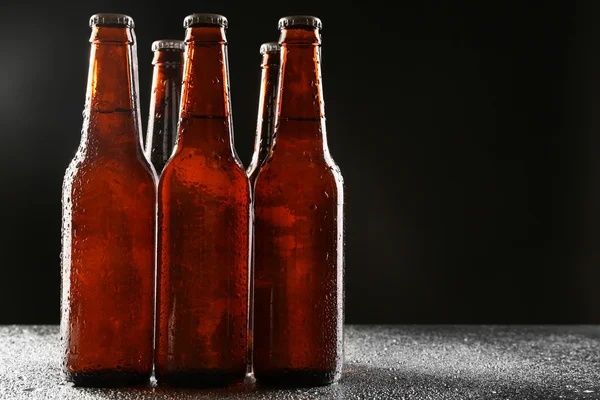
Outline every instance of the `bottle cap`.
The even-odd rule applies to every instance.
[[[130,28],[134,28],[134,21],[130,16],[122,14],[112,13],[99,13],[91,16],[89,22],[90,27],[93,27],[97,25],[113,25],[126,27]]]
[[[279,43],[275,42],[266,42],[268,43],[263,43],[260,47],[260,54],[263,55],[266,53],[270,53],[279,52],[281,47]]]
[[[158,40],[153,42],[151,47],[152,51],[166,50],[170,49],[171,50],[181,50],[181,51],[185,50],[185,45],[184,41],[178,40],[174,40],[164,39],[162,40]]]
[[[297,15],[295,16],[289,16],[281,18],[278,23],[279,29],[290,27],[310,27],[318,29],[322,29],[322,23],[320,19],[314,16],[302,15]]]
[[[228,24],[228,19],[224,16],[219,14],[201,13],[196,13],[187,16],[184,20],[183,25],[185,29],[194,25],[199,25],[218,26],[222,27],[227,28]]]

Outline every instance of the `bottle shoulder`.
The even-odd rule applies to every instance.
[[[212,153],[203,153],[199,150],[185,149],[177,152],[168,162],[163,169],[160,179],[161,184],[180,182],[184,183],[210,185],[217,185],[215,186],[238,184],[244,186],[249,186],[248,179],[246,171],[241,164],[232,155],[222,156]]]
[[[115,152],[107,154],[101,154],[80,148],[71,161],[67,168],[64,176],[63,185],[86,182],[109,180],[126,185],[138,184],[153,185],[155,186],[157,182],[156,174],[153,168],[143,155],[141,151],[137,154]]]
[[[288,188],[301,188],[305,186],[324,187],[337,188],[341,190],[343,185],[343,179],[339,168],[331,159],[323,158],[319,159],[309,158],[298,158],[290,162],[286,162],[274,156],[264,163],[257,174],[255,184],[258,191],[261,186]]]

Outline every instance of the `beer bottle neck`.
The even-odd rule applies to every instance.
[[[165,118],[176,119],[179,117],[178,112],[171,114],[171,111],[178,110],[179,96],[182,79],[182,71],[183,53],[180,51],[156,51],[154,57],[153,62],[153,76],[152,85],[150,122],[155,118],[161,119]],[[165,110],[169,115],[163,115],[163,109],[166,101],[175,108],[172,110]]]
[[[84,133],[91,136],[97,136],[95,143],[112,147],[129,148],[141,151],[141,146],[139,130],[140,124],[137,72],[137,57],[134,32],[130,28],[122,27],[94,26],[90,38],[91,48],[86,101],[86,107],[84,114],[88,123]]]
[[[164,71],[167,75],[172,71],[179,71],[183,62],[183,51],[178,49],[166,49],[164,50],[158,50],[154,52],[154,56],[152,61],[152,65],[154,65],[155,70]]]
[[[170,156],[177,131],[177,124],[179,116],[179,105],[181,90],[182,76],[183,50],[159,50],[154,53],[152,87],[146,143],[146,156],[157,164],[164,165]]]
[[[268,155],[270,149],[274,127],[278,78],[280,61],[280,52],[264,52],[261,67],[262,71],[258,114],[255,143],[253,156],[249,167],[249,171],[254,171],[259,168]]]
[[[137,60],[132,48],[135,43],[135,37],[133,31],[127,28],[103,27],[95,26],[90,39],[91,44],[90,65],[88,80],[88,88],[87,99],[90,110],[105,113],[124,111],[131,111],[136,109],[137,91],[133,68],[137,73]]]
[[[321,82],[320,51],[320,35],[318,29],[310,29],[295,28],[282,30],[280,40],[282,53],[277,116],[277,134],[276,141],[280,144],[285,139],[314,140],[324,141],[324,106]]]
[[[187,29],[186,36],[187,47],[185,56],[180,116],[180,124],[178,142],[178,150],[184,147],[204,148],[227,147],[233,152],[230,115],[230,101],[228,68],[227,45],[224,28],[211,26],[195,26]]]

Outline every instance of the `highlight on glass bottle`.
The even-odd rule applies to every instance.
[[[151,48],[154,53],[153,63],[153,71],[152,88],[149,111],[149,116],[145,147],[145,154],[147,158],[153,165],[159,177],[173,151],[177,135],[177,127],[179,115],[179,102],[180,102],[185,44],[180,40],[158,40],[153,42]]]
[[[253,371],[257,381],[275,385],[321,385],[335,382],[341,375],[343,356],[343,276],[344,269],[343,240],[343,182],[341,174],[330,154],[327,145],[320,63],[321,21],[313,16],[291,16],[279,20],[281,52],[281,63],[274,140],[271,150],[256,179],[254,190],[255,213],[254,256],[255,275]]]
[[[226,34],[227,18],[216,14],[192,14],[184,19],[186,49],[177,144],[172,157],[166,165],[160,179],[158,193],[158,239],[157,310],[155,367],[157,382],[177,386],[219,386],[245,379],[248,360],[248,316],[250,193],[249,182],[241,162],[234,149],[229,86],[229,72]]]
[[[61,338],[63,353],[63,372],[67,380],[83,386],[121,386],[148,382],[152,368],[155,256],[156,174],[145,158],[141,147],[136,38],[133,19],[123,14],[96,14],[89,19],[92,30],[88,81],[81,141],[78,149],[65,174],[62,191],[61,310]]]

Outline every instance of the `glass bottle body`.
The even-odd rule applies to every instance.
[[[255,268],[254,335],[253,367],[257,381],[277,385],[320,385],[332,383],[341,377],[343,357],[343,283],[344,265],[343,242],[343,180],[340,172],[330,155],[327,147],[320,70],[320,37],[317,29],[302,27],[281,30],[282,57],[274,144],[256,180],[254,194],[255,210],[254,261]]]
[[[147,162],[141,149],[139,103],[137,96],[137,57],[133,30],[125,27],[95,26],[90,40],[92,44],[86,106],[80,146],[65,175],[62,196],[63,213],[62,230],[61,334],[64,354],[63,369],[67,379],[79,385],[116,386],[147,382],[152,371],[155,253],[156,177],[152,167]]]
[[[261,80],[259,104],[254,152],[249,166],[246,172],[249,178],[251,191],[253,191],[254,183],[262,165],[267,157],[272,143],[276,105],[278,74],[279,74],[280,56],[279,45],[276,43],[266,43],[261,46],[262,58],[261,71]],[[254,271],[253,260],[251,260],[250,279],[249,314],[249,328],[248,339],[249,358],[248,373],[253,374],[252,357],[253,342],[254,300]],[[253,237],[254,224],[253,220],[251,227]]]
[[[159,234],[158,257],[159,262],[156,345],[155,356],[157,382],[179,386],[220,386],[245,379],[248,358],[247,338],[248,322],[248,295],[250,192],[248,179],[233,146],[228,84],[227,54],[224,28],[212,26],[188,27],[186,37],[187,46],[178,140],[175,152],[165,167],[159,183],[158,218]]]

